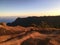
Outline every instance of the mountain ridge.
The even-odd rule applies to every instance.
[[[60,21],[60,16],[50,16],[38,17],[34,17],[36,16],[32,17],[22,18],[19,17],[14,21],[11,23],[7,23],[7,25],[11,26],[15,26],[19,25],[25,27],[32,26],[34,24],[38,26],[42,24],[43,23],[44,23],[52,27],[60,28],[60,23],[59,19]]]

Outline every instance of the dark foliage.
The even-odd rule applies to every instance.
[[[17,26],[18,25],[26,27],[31,26],[33,24],[38,25],[36,26],[40,25],[41,27],[42,21],[45,23],[46,23],[52,27],[60,28],[60,16],[46,16],[44,17],[33,17],[21,18],[17,18],[14,22],[10,23],[7,23],[7,25],[12,26]]]
[[[50,40],[51,39],[44,39],[46,40],[38,39],[33,39],[31,38],[26,40],[20,45],[48,45],[48,44]]]

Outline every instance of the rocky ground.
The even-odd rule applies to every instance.
[[[13,27],[4,25],[6,26],[4,26],[0,25],[0,45],[60,45],[60,29],[52,28],[44,28],[30,27],[25,27],[17,26]]]

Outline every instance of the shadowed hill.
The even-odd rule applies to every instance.
[[[14,22],[10,23],[7,23],[7,25],[12,26],[17,26],[18,25],[26,27],[32,26],[32,24],[34,24],[38,26],[40,25],[40,27],[43,21],[45,23],[52,27],[60,28],[60,16],[45,16],[43,17],[33,17],[21,18],[17,18]]]

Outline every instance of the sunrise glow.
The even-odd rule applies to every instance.
[[[16,1],[12,0],[0,0],[0,16],[56,16],[60,15],[60,5],[59,7],[60,3],[60,0],[14,0]]]

